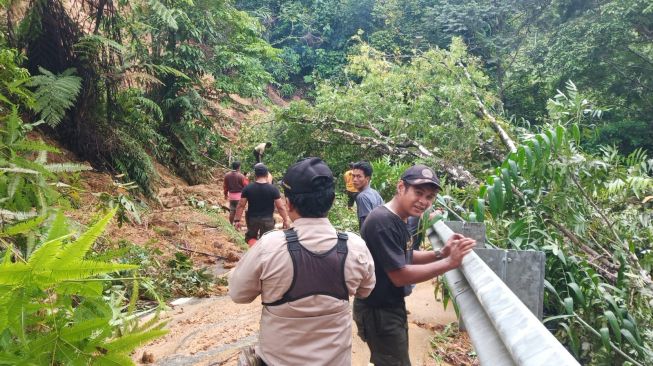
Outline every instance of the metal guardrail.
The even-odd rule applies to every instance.
[[[555,366],[580,365],[563,346],[480,258],[476,253],[472,252],[464,258],[459,269],[448,271],[445,276],[477,354],[482,365],[493,366],[543,366],[548,365]],[[454,233],[444,222],[437,222],[428,234],[429,239],[435,248],[441,247]]]

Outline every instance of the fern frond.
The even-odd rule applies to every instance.
[[[7,265],[11,263],[11,259],[12,251],[13,247],[10,245],[7,249],[6,251],[3,259],[1,264],[7,264]]]
[[[31,266],[21,262],[16,262],[18,263],[0,264],[0,286],[14,286],[24,284],[30,275],[32,271]]]
[[[60,75],[56,75],[40,67],[39,68],[42,75],[33,76],[27,86],[37,87],[34,93],[36,104],[34,108],[35,112],[39,114],[43,120],[51,126],[54,127],[61,121],[65,114],[66,110],[73,106],[81,87],[81,77],[71,75],[74,70],[69,69]]]
[[[38,212],[18,212],[2,209],[0,209],[0,223],[26,220],[30,218],[38,216]]]
[[[137,96],[133,97],[134,101],[140,106],[147,112],[153,114],[158,121],[163,121],[163,113],[160,107],[152,100],[145,97]]]
[[[160,75],[166,76],[167,75],[178,77],[185,80],[191,80],[189,76],[177,69],[166,65],[151,64],[143,64],[143,66],[150,71]]]
[[[87,297],[101,297],[103,293],[103,283],[100,281],[88,281],[84,282],[65,282],[58,284],[54,291],[58,294],[67,295],[75,295]]]
[[[0,172],[10,173],[21,174],[32,174],[36,175],[40,174],[39,172],[34,170],[22,168],[15,167],[13,168],[0,168]]]
[[[47,268],[56,258],[59,254],[63,241],[64,240],[73,234],[68,234],[64,236],[44,243],[35,250],[28,259],[28,265],[33,268],[38,270]]]
[[[129,352],[131,351],[140,345],[148,341],[156,338],[167,333],[167,330],[151,330],[149,331],[129,334],[121,337],[103,345],[104,348],[110,351],[119,352]]]
[[[75,52],[82,54],[96,54],[103,47],[105,47],[116,53],[121,54],[126,53],[126,48],[119,43],[111,39],[98,35],[87,35],[81,38],[79,42],[74,45]]]
[[[105,332],[110,332],[111,330],[106,319],[100,318],[95,318],[76,323],[71,326],[61,329],[60,336],[62,339],[72,343],[81,341],[97,334],[98,331]]]
[[[171,30],[176,31],[178,30],[178,26],[177,22],[174,17],[175,11],[168,8],[162,3],[157,0],[148,0],[148,4],[150,8],[159,20],[163,25]]]
[[[19,151],[44,151],[56,153],[60,153],[60,150],[55,147],[39,141],[33,141],[26,140],[18,142],[11,145],[12,149]]]
[[[94,169],[89,165],[74,163],[54,163],[52,164],[45,164],[44,166],[47,171],[54,173],[72,172],[85,171]]]
[[[38,154],[37,158],[33,161],[36,163],[41,164],[45,164],[47,161],[47,151],[39,151]]]
[[[116,213],[117,209],[113,209],[89,229],[85,232],[75,241],[64,248],[61,253],[61,258],[59,259],[59,263],[64,266],[74,262],[81,261],[97,238],[104,230],[106,226]]]
[[[124,354],[118,353],[108,353],[110,354],[103,355],[93,361],[93,366],[117,366],[134,365],[134,364],[130,357]]]
[[[87,279],[102,274],[132,270],[139,267],[136,265],[122,264],[87,260],[76,262],[68,262],[64,265],[60,259],[56,258],[51,263],[49,268],[41,270],[34,269],[32,275],[39,284],[46,285],[54,284],[65,281],[80,280]]]
[[[66,218],[61,210],[57,212],[57,213],[51,225],[47,236],[46,241],[50,241],[63,236],[69,232],[67,223]]]
[[[164,85],[164,84],[160,79],[155,76],[145,72],[129,71],[131,72],[125,73],[124,77],[127,79],[131,80],[135,80],[145,84],[149,84]]]
[[[12,236],[25,233],[35,228],[41,224],[44,220],[46,216],[40,216],[28,220],[17,223],[4,229],[0,230],[0,237]]]

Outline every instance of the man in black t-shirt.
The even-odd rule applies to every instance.
[[[405,171],[397,185],[397,192],[390,202],[373,210],[367,217],[361,229],[361,235],[369,248],[375,263],[376,285],[369,297],[365,299],[354,299],[354,319],[357,323],[359,336],[367,343],[371,351],[370,362],[377,366],[399,365],[404,366],[411,365],[408,353],[408,331],[407,316],[404,298],[412,291],[409,285],[429,280],[459,266],[464,256],[470,252],[475,244],[475,240],[456,234],[450,238],[441,251],[424,251],[414,250],[410,232],[407,227],[407,219],[412,216],[419,216],[431,206],[440,189],[439,180],[430,168],[423,165],[415,165]]]
[[[240,219],[245,206],[249,206],[246,213],[247,229],[245,236],[246,241],[250,246],[264,233],[274,229],[275,222],[273,216],[275,206],[283,220],[283,229],[290,227],[290,220],[278,188],[268,182],[267,178],[269,173],[267,167],[261,163],[255,165],[254,169],[256,181],[247,185],[242,191],[241,198],[237,207],[234,222],[235,228],[240,228]]]

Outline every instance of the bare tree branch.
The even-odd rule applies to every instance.
[[[479,110],[484,117],[489,121],[492,127],[499,136],[506,147],[513,153],[517,152],[516,146],[514,142],[507,133],[500,125],[494,116],[489,112],[480,98],[475,84],[472,79],[467,69],[463,64],[459,62],[458,65],[463,69],[465,76],[469,82],[472,89],[472,93],[479,107]]]

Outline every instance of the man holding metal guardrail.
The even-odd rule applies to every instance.
[[[471,252],[475,244],[475,240],[456,234],[451,237],[441,251],[425,251],[413,250],[411,235],[405,223],[409,217],[422,215],[432,204],[441,188],[439,179],[431,169],[424,165],[415,165],[405,171],[397,185],[397,192],[391,201],[373,210],[366,219],[361,229],[361,235],[365,241],[375,262],[376,286],[368,298],[354,300],[354,319],[358,327],[358,334],[368,345],[371,352],[370,361],[376,366],[403,366],[410,365],[408,350],[408,330],[407,315],[404,297],[410,293],[410,285],[429,280],[450,270],[459,267],[464,256]]]

